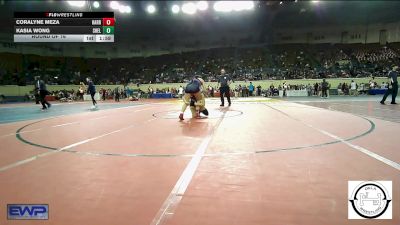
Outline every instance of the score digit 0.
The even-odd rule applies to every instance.
[[[103,26],[103,34],[114,34],[114,27],[112,26]]]
[[[113,18],[103,18],[103,26],[114,26],[115,22],[115,19]]]

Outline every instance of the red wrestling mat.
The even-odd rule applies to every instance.
[[[231,107],[220,108],[218,103],[206,104],[210,114],[209,118],[197,120],[187,117],[183,122],[178,120],[180,104],[152,100],[141,106],[117,109],[102,110],[52,118],[1,125],[0,178],[0,224],[16,224],[14,220],[7,220],[6,204],[49,204],[49,220],[42,223],[62,225],[81,224],[89,225],[130,224],[159,224],[178,225],[193,224],[234,225],[268,225],[293,224],[297,225],[400,224],[400,156],[397,144],[390,140],[400,131],[397,123],[359,115],[287,102],[257,102],[250,104],[233,103]],[[348,220],[348,180],[393,180],[392,206],[393,220]],[[18,221],[22,224],[37,224],[38,221]]]

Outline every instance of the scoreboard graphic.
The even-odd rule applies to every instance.
[[[14,42],[114,42],[115,21],[114,12],[14,12]]]

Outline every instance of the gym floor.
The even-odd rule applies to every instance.
[[[380,96],[364,97],[354,97],[266,99],[262,98],[234,99],[231,107],[219,107],[219,99],[207,99],[206,106],[210,113],[209,118],[191,119],[188,109],[183,122],[178,120],[181,100],[153,100],[119,103],[109,102],[99,103],[99,110],[90,110],[90,102],[54,104],[49,110],[42,112],[37,104],[9,104],[0,106],[0,224],[16,224],[15,220],[7,220],[7,204],[31,204],[41,203],[49,205],[49,221],[18,221],[18,224],[49,224],[66,225],[77,224],[94,225],[109,224],[162,225],[321,225],[371,224],[400,225],[400,150],[398,141],[400,130],[400,107],[396,105],[379,105]],[[388,180],[393,182],[393,220],[348,220],[348,184],[349,180]]]

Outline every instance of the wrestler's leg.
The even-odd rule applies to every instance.
[[[208,110],[203,106],[201,107],[200,107],[199,111],[205,115],[206,116],[210,115],[209,114]]]
[[[187,93],[185,95],[184,93],[183,99],[182,97],[183,103],[181,112],[184,113],[190,103],[191,94]]]
[[[184,120],[183,115],[187,108],[190,103],[191,94],[187,93],[186,92],[182,99],[183,101],[181,112],[179,116],[180,121],[181,120]]]
[[[205,107],[205,97],[203,93],[197,93],[197,95],[195,95],[196,99],[197,100],[195,105],[196,105],[198,111],[202,113],[207,116],[208,116],[208,111]]]
[[[205,97],[203,93],[197,92],[199,93],[195,93],[194,96],[196,100],[196,101],[195,105],[198,106],[205,106]]]

